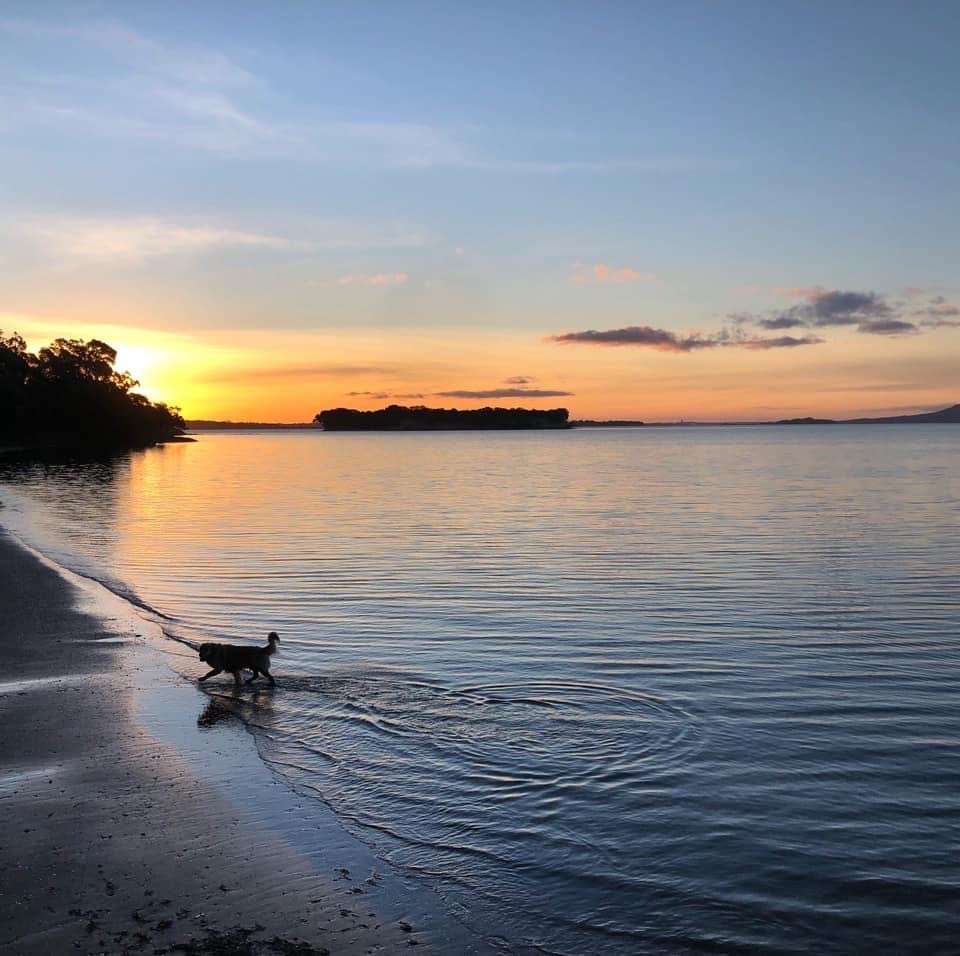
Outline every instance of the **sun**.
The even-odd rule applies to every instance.
[[[117,356],[115,367],[118,372],[127,372],[140,383],[139,387],[145,390],[150,388],[151,382],[151,374],[162,360],[156,349],[148,346],[124,343],[115,345]]]

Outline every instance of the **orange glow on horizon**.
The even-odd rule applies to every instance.
[[[181,333],[115,324],[82,323],[3,314],[0,327],[21,332],[33,350],[57,337],[100,338],[118,350],[117,369],[130,372],[148,397],[180,407],[186,418],[305,423],[323,408],[342,406],[373,408],[393,403],[469,408],[485,405],[566,406],[574,418],[672,420],[764,420],[805,415],[840,418],[942,407],[958,401],[944,344],[922,339],[856,341],[856,362],[842,346],[827,351],[823,346],[758,353],[739,349],[717,349],[679,355],[634,348],[547,343],[535,335],[503,331],[421,330],[417,332],[210,330]],[[438,393],[459,390],[486,391],[511,388],[570,392],[559,396],[449,397]],[[507,385],[519,377],[525,384]]]

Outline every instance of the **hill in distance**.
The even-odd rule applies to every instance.
[[[779,420],[776,424],[806,425],[813,424],[930,424],[935,423],[960,424],[960,404],[956,404],[947,408],[932,412],[907,415],[872,418],[861,418],[845,420],[821,419],[810,417]]]

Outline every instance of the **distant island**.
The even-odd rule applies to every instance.
[[[825,419],[809,417],[779,420],[776,424],[800,425],[821,424],[931,424],[935,423],[952,424],[960,424],[960,404],[956,404],[934,412],[873,418],[862,418],[841,420]]]
[[[182,435],[186,425],[177,409],[152,401],[133,390],[139,383],[128,374],[115,371],[116,350],[100,340],[81,341],[61,338],[35,353],[28,352],[24,338],[15,333],[6,337],[0,331],[0,444],[27,449],[93,449],[114,450],[141,448],[172,441],[192,441]]]
[[[807,425],[830,424],[838,424],[838,420],[811,417],[785,419],[774,422],[774,424],[787,425]]]
[[[467,410],[391,405],[382,409],[370,411],[342,408],[324,410],[316,415],[314,421],[326,431],[363,430],[413,431],[418,430],[490,430],[566,429],[570,427],[567,408],[545,410],[489,407]]]

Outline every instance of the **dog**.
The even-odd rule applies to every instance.
[[[269,632],[267,645],[263,647],[251,647],[209,642],[200,644],[197,648],[200,660],[210,665],[212,669],[198,680],[202,682],[225,671],[233,674],[235,685],[240,686],[240,672],[250,669],[253,673],[246,683],[253,683],[261,674],[267,678],[271,686],[275,686],[275,681],[270,672],[270,657],[277,652],[278,636],[276,632]]]

